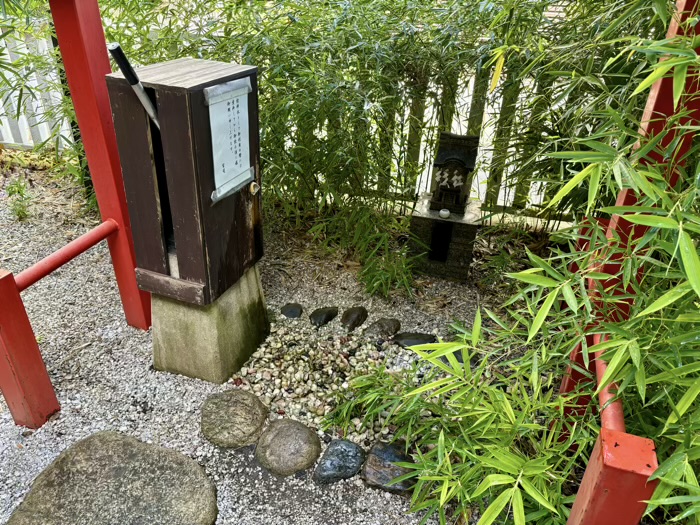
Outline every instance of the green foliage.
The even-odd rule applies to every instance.
[[[16,177],[6,185],[5,189],[9,199],[11,212],[18,221],[23,221],[29,217],[29,206],[31,198],[29,194],[28,183],[21,177]]]
[[[533,429],[532,413],[556,420],[556,408],[576,401],[571,395],[552,396],[553,407],[539,404],[556,386],[568,364],[571,350],[581,343],[587,365],[597,354],[609,365],[599,384],[583,383],[581,392],[596,393],[609,384],[624,403],[627,432],[653,439],[661,465],[651,478],[661,480],[644,518],[655,523],[700,523],[700,348],[700,257],[697,250],[700,239],[700,157],[697,142],[690,140],[697,127],[683,120],[699,95],[693,92],[698,65],[697,42],[689,38],[663,39],[663,29],[673,13],[664,2],[571,3],[597,12],[598,24],[591,26],[572,18],[580,27],[597,33],[567,55],[596,51],[585,64],[588,69],[571,76],[572,121],[586,125],[575,134],[551,135],[538,156],[526,161],[561,166],[562,182],[551,187],[549,206],[565,206],[606,219],[621,217],[629,221],[638,235],[629,246],[608,235],[602,224],[580,219],[572,229],[558,233],[548,257],[529,252],[530,268],[510,274],[519,284],[519,291],[504,304],[501,318],[486,310],[490,327],[477,318],[473,333],[465,332],[456,342],[414,349],[430,369],[425,382],[414,383],[415,372],[407,374],[392,396],[389,375],[382,370],[353,384],[356,390],[335,412],[333,423],[344,425],[347,416],[365,414],[369,422],[384,410],[390,413],[381,423],[395,426],[397,436],[416,444],[414,507],[440,513],[442,521],[455,520],[475,503],[481,506],[481,522],[559,523],[567,514],[566,487],[581,480],[573,453],[565,448],[553,451],[570,461],[554,465],[541,428],[534,427],[535,442],[525,461],[543,461],[549,484],[537,486],[558,514],[536,499],[528,500],[522,463],[516,463],[518,439],[490,442],[490,429],[510,420],[518,438]],[[646,137],[638,134],[639,120],[649,86],[664,75],[673,79],[673,102],[679,113]],[[578,445],[575,455],[585,458],[597,433],[598,415],[578,413],[568,438]],[[639,196],[636,204],[612,207],[611,197],[627,189]],[[500,380],[506,402],[494,407],[489,387]],[[448,365],[438,359],[456,350],[464,353],[464,369],[450,358]],[[496,451],[501,454],[498,472],[481,466]],[[485,399],[493,404],[482,411],[489,424],[482,430],[476,422]],[[602,62],[597,49],[615,48],[615,55]],[[647,27],[641,38],[628,36],[628,29]],[[458,467],[475,474],[475,478],[453,476]],[[597,333],[601,342],[591,347],[586,338]],[[488,498],[480,502],[479,486],[488,488]],[[478,376],[482,366],[493,369],[491,376]],[[616,314],[628,304],[630,317]],[[673,174],[678,177],[672,188],[666,182]],[[683,140],[670,138],[670,134],[688,135]],[[455,514],[445,510],[451,500]]]
[[[572,472],[586,464],[583,455],[598,435],[595,418],[587,417],[569,434],[560,416],[565,405],[573,403],[573,398],[564,399],[558,396],[560,355],[545,347],[545,338],[537,338],[538,346],[524,347],[526,332],[518,321],[510,325],[491,312],[487,312],[491,318],[481,327],[480,315],[471,331],[461,328],[456,342],[417,346],[413,349],[421,359],[414,369],[390,373],[384,368],[353,380],[350,393],[329,416],[328,425],[347,428],[352,418],[361,417],[364,427],[371,428],[378,421],[384,426],[390,426],[396,439],[405,439],[416,462],[404,465],[412,471],[404,477],[415,481],[412,500],[413,511],[427,511],[424,520],[436,513],[442,523],[453,522],[461,515],[466,523],[475,509],[479,509],[480,524],[505,523],[511,514],[516,523],[565,524],[574,487],[570,484]],[[512,346],[510,353],[500,346],[506,342]],[[580,446],[576,452],[569,450],[575,441]]]

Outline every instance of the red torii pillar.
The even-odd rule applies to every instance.
[[[98,203],[103,221],[111,219],[119,223],[119,231],[107,239],[125,315],[128,325],[147,330],[151,323],[149,294],[138,289],[135,274],[136,262],[116,140],[105,76],[112,72],[108,56],[99,8],[96,0],[50,0],[49,2],[71,97],[73,102]]]

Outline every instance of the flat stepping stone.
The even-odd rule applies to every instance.
[[[313,480],[318,484],[322,485],[334,483],[341,480],[350,478],[356,475],[361,469],[366,457],[364,450],[358,445],[347,440],[333,440],[326,449],[313,474]]]
[[[411,470],[394,464],[400,462],[411,462],[410,457],[405,454],[401,448],[389,443],[377,442],[371,449],[364,464],[362,471],[362,477],[367,485],[371,487],[398,494],[404,494],[412,488],[413,484],[411,480],[405,480],[396,484],[391,484],[392,481],[398,477],[409,473]]]
[[[360,306],[358,307],[353,307],[345,310],[341,318],[341,322],[349,331],[353,331],[356,328],[362,325],[366,320],[368,316],[368,313],[365,307]]]
[[[281,309],[281,313],[286,317],[295,319],[300,318],[303,312],[303,307],[298,303],[289,303],[284,305]]]
[[[366,334],[375,335],[387,339],[398,333],[401,327],[401,324],[399,320],[394,318],[381,318],[370,325],[365,332]]]
[[[338,314],[338,307],[327,307],[317,309],[312,312],[309,317],[312,324],[318,328],[322,327],[332,321]]]
[[[202,407],[201,424],[201,430],[206,439],[216,446],[231,448],[239,448],[255,443],[260,435],[268,417],[268,409],[257,396],[244,390],[234,389],[222,393],[210,395],[205,401]]]
[[[301,423],[288,419],[280,419],[273,422],[264,430],[257,444],[255,456],[261,466],[273,473],[282,476],[288,476],[307,469],[314,465],[320,454],[321,450],[320,439],[316,433]]]
[[[215,486],[198,463],[176,451],[145,443],[116,432],[99,432],[74,444],[57,457],[35,480],[30,491],[10,517],[7,525],[55,525],[78,524],[103,525],[126,524],[180,525],[214,525],[218,512]]]
[[[395,335],[393,339],[394,342],[404,348],[425,344],[429,344],[437,342],[435,335],[431,334],[403,332]]]

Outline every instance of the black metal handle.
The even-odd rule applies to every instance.
[[[106,46],[125,78],[131,86],[133,86],[139,83],[139,78],[124,53],[119,43],[110,43]]]

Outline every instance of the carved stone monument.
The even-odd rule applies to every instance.
[[[462,136],[441,132],[437,154],[433,166],[431,182],[431,193],[422,195],[411,217],[411,230],[417,241],[413,239],[411,248],[413,253],[422,255],[417,260],[416,266],[418,270],[430,275],[459,280],[466,280],[472,259],[473,244],[475,239],[480,215],[477,210],[469,209],[468,204],[478,150],[479,136]]]

